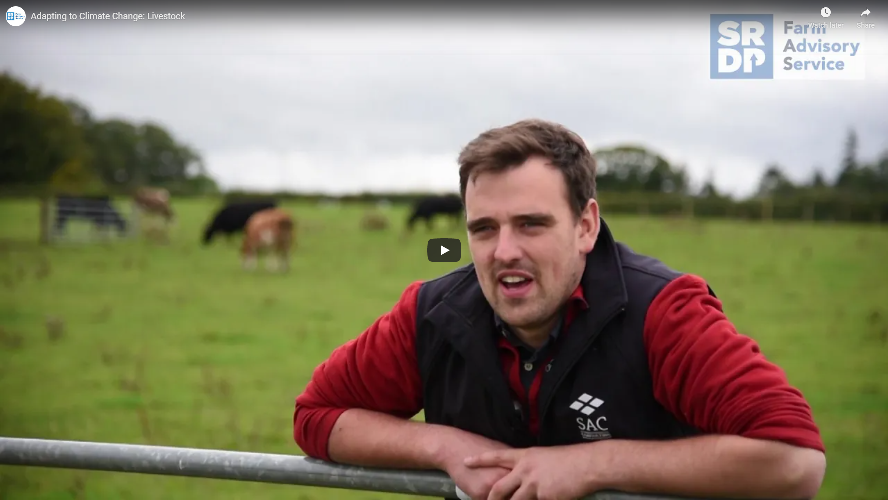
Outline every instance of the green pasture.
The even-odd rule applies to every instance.
[[[451,229],[443,219],[434,235],[422,229],[402,240],[403,210],[388,209],[396,230],[372,233],[358,230],[362,208],[288,204],[300,221],[298,243],[288,275],[241,270],[236,241],[218,240],[209,249],[199,246],[201,228],[217,203],[212,200],[184,200],[173,203],[180,216],[167,245],[147,239],[100,244],[37,245],[39,207],[35,201],[0,201],[0,436],[140,443],[277,453],[302,454],[292,439],[292,405],[320,361],[390,308],[410,281],[433,278],[457,266],[426,261],[426,238],[434,236],[463,236],[462,229]],[[749,223],[606,216],[617,238],[642,252],[653,254],[675,268],[706,276],[740,331],[757,339],[767,356],[781,365],[810,401],[827,444],[828,470],[821,499],[875,499],[888,497],[888,231],[872,226]],[[0,499],[234,499],[405,498],[367,492],[102,472],[0,467]],[[471,258],[463,246],[463,264]]]

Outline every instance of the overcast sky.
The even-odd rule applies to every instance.
[[[815,81],[709,80],[709,12],[700,10],[671,15],[581,12],[564,15],[471,16],[466,11],[438,18],[430,14],[330,16],[294,12],[254,15],[245,20],[182,8],[187,18],[181,21],[28,21],[16,28],[0,22],[0,67],[51,93],[78,99],[101,118],[120,117],[134,121],[155,120],[203,154],[210,172],[226,187],[344,191],[368,189],[457,189],[456,157],[461,146],[485,129],[533,116],[558,121],[578,131],[593,149],[630,141],[642,143],[676,163],[684,163],[699,184],[712,169],[718,188],[740,195],[750,193],[767,162],[780,162],[796,180],[808,178],[815,166],[835,174],[849,126],[859,132],[861,157],[872,158],[888,147],[888,11],[871,13],[870,22],[881,23],[865,35],[867,77],[865,81]],[[42,13],[88,10],[71,7],[44,9]],[[801,21],[822,21],[816,8]],[[118,6],[103,11],[147,12]],[[847,21],[860,21],[859,12],[847,13]],[[831,20],[846,14],[838,4]],[[29,15],[39,10],[19,2]]]

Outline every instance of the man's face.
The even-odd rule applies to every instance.
[[[598,207],[594,200],[590,201],[579,221],[573,218],[563,175],[544,158],[532,157],[519,167],[495,173],[484,172],[467,184],[465,199],[469,247],[483,292],[496,313],[513,327],[529,330],[546,326],[573,290],[584,270],[586,254],[593,248],[599,230]]]

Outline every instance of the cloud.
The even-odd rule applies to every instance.
[[[51,92],[77,98],[100,116],[157,121],[204,154],[209,168],[226,186],[315,189],[334,191],[394,188],[456,189],[456,157],[460,148],[482,130],[532,116],[559,121],[579,132],[593,148],[633,141],[649,146],[674,162],[686,164],[699,184],[712,168],[719,187],[739,195],[751,191],[767,162],[780,162],[794,179],[808,178],[816,165],[834,174],[847,130],[854,126],[860,137],[861,155],[872,157],[888,146],[888,64],[886,35],[867,31],[867,80],[861,81],[710,81],[708,12],[644,18],[627,14],[476,16],[451,14],[438,17],[385,13],[389,17],[258,16],[247,22],[219,14],[186,11],[185,22],[80,21],[29,21],[14,30],[0,30],[0,66]]]

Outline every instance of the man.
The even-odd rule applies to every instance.
[[[766,360],[753,340],[737,333],[722,311],[720,302],[702,278],[673,271],[655,259],[638,254],[614,240],[595,202],[595,161],[579,136],[559,125],[536,119],[485,132],[466,146],[459,156],[461,191],[466,210],[470,264],[431,281],[410,284],[394,307],[355,339],[335,350],[316,370],[304,393],[295,400],[294,439],[307,455],[340,463],[379,467],[437,469],[447,472],[461,490],[474,499],[576,499],[603,489],[685,496],[768,498],[812,498],[818,492],[825,470],[824,446],[805,399],[787,380],[782,370]],[[407,420],[424,409],[426,422]]]

